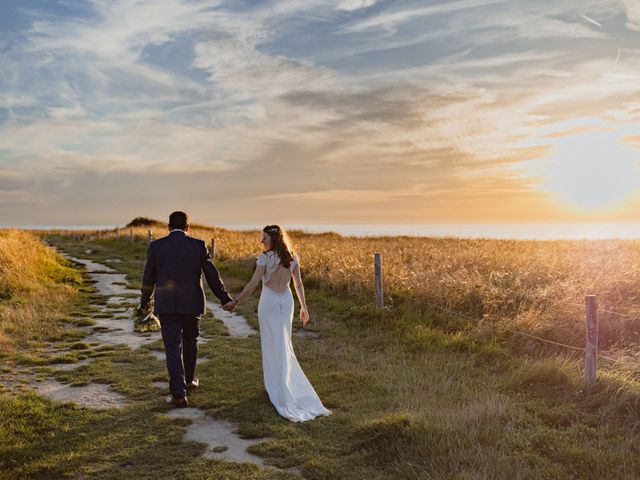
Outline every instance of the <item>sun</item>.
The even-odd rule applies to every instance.
[[[619,125],[606,128],[591,129],[582,132],[554,138],[552,153],[542,160],[540,172],[543,180],[538,187],[553,194],[560,202],[583,213],[601,213],[620,207],[640,190],[640,151],[628,140],[638,135],[638,129]]]

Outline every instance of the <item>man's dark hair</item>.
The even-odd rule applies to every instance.
[[[169,227],[172,231],[174,229],[185,230],[189,223],[188,215],[181,211],[176,211],[171,213],[169,219]]]

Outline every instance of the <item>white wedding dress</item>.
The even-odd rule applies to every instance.
[[[260,330],[264,381],[266,390],[272,403],[280,415],[294,422],[301,422],[313,419],[318,416],[326,416],[332,414],[324,406],[300,366],[294,352],[291,339],[294,308],[294,300],[289,284],[295,269],[300,267],[297,256],[292,262],[289,269],[282,267],[278,255],[270,250],[259,257],[257,263],[265,266],[265,272],[262,277],[262,290],[258,307],[258,315]]]

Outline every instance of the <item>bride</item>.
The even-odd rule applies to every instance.
[[[262,278],[262,290],[258,307],[258,316],[260,329],[264,380],[266,390],[272,403],[280,415],[294,422],[301,422],[332,414],[323,405],[317,394],[300,367],[294,352],[291,339],[294,304],[293,297],[289,284],[292,278],[301,307],[300,318],[303,325],[308,323],[309,317],[301,275],[298,256],[294,254],[288,236],[278,225],[269,225],[263,229],[262,243],[265,251],[258,257],[256,269],[252,278],[235,300],[236,306],[253,293]]]

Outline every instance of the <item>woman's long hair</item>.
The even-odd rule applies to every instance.
[[[293,245],[290,239],[284,230],[279,225],[268,225],[262,230],[269,235],[271,239],[271,250],[275,252],[279,256],[281,265],[286,268],[289,268],[293,259]]]

